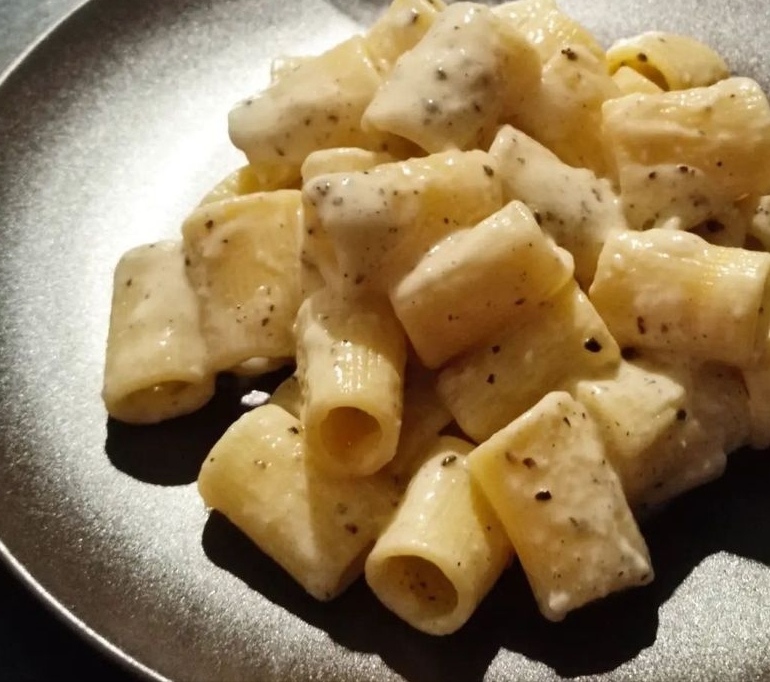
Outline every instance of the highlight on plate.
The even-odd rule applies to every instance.
[[[267,400],[232,423],[203,464],[197,484],[205,505],[220,511],[319,600],[331,600],[362,574],[381,603],[419,630],[439,636],[460,629],[506,568],[518,561],[544,617],[556,621],[588,602],[653,580],[653,567],[636,519],[645,511],[722,474],[728,453],[744,446],[770,446],[770,104],[757,82],[730,74],[720,55],[692,38],[655,31],[619,40],[607,50],[551,0],[519,0],[497,6],[435,0],[395,0],[372,27],[318,56],[285,57],[275,62],[269,88],[235,105],[229,116],[229,137],[249,160],[208,193],[181,226],[181,239],[136,247],[122,257],[115,272],[103,396],[114,419],[142,425],[192,412],[210,400],[220,371],[252,375],[294,362],[297,370]]]

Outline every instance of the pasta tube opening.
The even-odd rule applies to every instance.
[[[343,406],[331,409],[320,425],[321,442],[329,456],[339,460],[356,462],[358,466],[367,469],[371,466],[376,468],[379,463],[367,461],[376,457],[378,446],[382,438],[383,430],[377,418],[364,410],[356,407]]]
[[[454,616],[459,600],[457,588],[437,564],[427,558],[415,554],[394,556],[382,562],[378,571],[369,573],[368,579],[371,584],[378,584],[374,589],[386,606],[411,623],[417,620],[424,622],[433,621],[434,634],[441,634],[445,632],[444,621]],[[380,585],[379,576],[387,577]]]
[[[204,377],[202,382],[175,380],[162,381],[138,388],[118,398],[107,396],[109,411],[112,416],[126,423],[141,424],[153,423],[196,411],[208,402],[214,393],[214,377]]]

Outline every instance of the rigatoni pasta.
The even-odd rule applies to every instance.
[[[161,242],[128,252],[116,267],[102,398],[112,417],[132,423],[152,422],[190,412],[211,398],[218,372],[238,374],[246,413],[225,432],[201,468],[197,486],[206,505],[222,512],[317,599],[333,599],[362,573],[383,605],[423,632],[447,635],[463,625],[516,554],[544,617],[557,621],[589,601],[651,580],[651,561],[634,517],[720,475],[733,449],[770,444],[770,301],[767,294],[770,271],[770,105],[754,80],[729,76],[722,58],[697,40],[669,34],[642,34],[617,43],[606,53],[592,34],[561,11],[553,0],[519,0],[496,7],[436,0],[396,0],[370,30],[316,56],[293,55],[273,62],[270,88],[236,105],[229,116],[229,135],[249,160],[206,194],[182,225],[182,242]],[[251,377],[291,363],[270,393]]]

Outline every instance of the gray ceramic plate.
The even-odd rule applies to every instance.
[[[225,117],[231,103],[264,83],[271,55],[319,51],[370,19],[383,7],[380,1],[177,0],[91,1],[62,24],[0,84],[0,476],[2,553],[37,591],[57,604],[86,636],[127,658],[146,675],[184,680],[480,680],[547,680],[584,675],[603,679],[718,680],[770,679],[770,460],[765,453],[736,454],[723,481],[687,496],[645,527],[658,575],[655,584],[590,607],[555,626],[539,618],[519,572],[510,571],[462,633],[440,640],[417,634],[386,613],[359,583],[335,604],[317,605],[219,516],[208,519],[192,485],[206,449],[238,411],[237,388],[226,386],[204,415],[149,429],[132,429],[108,422],[99,397],[112,267],[121,252],[134,244],[174,235],[185,212],[211,184],[240,160],[227,144]],[[722,49],[734,69],[770,83],[770,63],[766,47],[770,18],[763,1],[649,0],[564,0],[564,7],[597,31],[602,40],[654,27],[693,33]]]

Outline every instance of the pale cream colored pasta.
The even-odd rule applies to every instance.
[[[527,319],[518,320],[487,340],[483,346],[452,361],[440,371],[436,390],[464,432],[477,442],[483,441],[534,405],[546,392],[564,387],[576,377],[594,376],[613,367],[620,360],[620,352],[617,344],[587,297],[573,281],[551,299],[541,304]]]
[[[647,548],[625,499],[620,481],[608,461],[596,426],[583,405],[563,391],[548,394],[534,407],[480,445],[467,457],[470,470],[504,526],[529,581],[541,612],[549,620],[560,621],[569,611],[616,591],[648,583],[653,575]]]
[[[365,111],[362,123],[365,127],[404,137],[430,153],[454,149],[487,148],[503,115],[517,107],[519,102],[531,96],[538,86],[541,73],[540,57],[527,40],[484,6],[476,3],[460,2],[451,5],[439,15],[421,41],[411,50],[401,56]]]
[[[651,80],[629,66],[620,66],[612,75],[613,80],[618,87],[621,95],[638,94],[655,94],[663,90]]]
[[[609,238],[601,254],[595,278],[589,293],[593,303],[620,345],[674,352],[685,358],[692,357],[745,367],[755,363],[764,350],[770,322],[770,303],[768,297],[768,275],[770,271],[770,254],[712,245],[694,234],[662,229],[639,232],[628,232]]]
[[[749,221],[742,211],[737,208],[735,203],[709,175],[697,168],[680,164],[647,165],[629,164],[620,169],[621,198],[625,215],[630,229],[645,230],[658,227],[681,230],[691,230],[710,242],[724,246],[743,246],[749,225]]]
[[[305,297],[325,282],[332,282],[338,279],[339,269],[331,242],[311,205],[308,209],[304,214],[304,221],[300,241],[300,254],[302,286]],[[333,148],[311,152],[302,164],[301,173],[303,184],[318,176],[333,173],[367,171],[375,166],[397,161],[393,156],[385,152],[378,152],[357,148]]]
[[[755,449],[765,449],[770,447],[770,338],[766,344],[765,351],[760,360],[755,366],[743,370],[743,378],[748,392],[750,423],[750,429],[749,444]]]
[[[386,302],[371,299],[351,301],[324,288],[303,301],[297,316],[297,374],[302,392],[301,420],[305,427],[305,437],[312,454],[320,467],[336,475],[363,476],[376,472],[394,457],[398,443],[402,413],[405,342],[403,332]]]
[[[659,362],[654,356],[634,362],[622,362],[609,378],[579,381],[574,388],[574,395],[586,408],[596,422],[609,459],[619,476],[629,504],[638,510],[658,505],[692,488],[710,481],[722,474],[726,463],[726,452],[744,444],[748,431],[748,414],[746,393],[738,372],[729,368],[710,365],[692,367],[675,356]]]
[[[186,271],[200,301],[203,333],[209,352],[211,367],[217,371],[226,370],[254,357],[281,358],[293,355],[295,346],[292,327],[299,303],[298,243],[301,217],[301,196],[298,190],[284,190],[275,192],[253,194],[208,204],[196,209],[187,219],[182,228],[188,267]]]
[[[446,6],[442,0],[393,0],[385,11],[365,35],[365,45],[379,72],[388,73],[398,57],[415,46],[434,22],[437,16]]]
[[[219,182],[207,193],[199,203],[199,206],[218,202],[223,200],[267,190],[272,188],[262,182],[259,176],[251,166],[247,165],[237,169],[228,175]]]
[[[124,254],[114,272],[112,302],[107,344],[102,396],[107,410],[112,417],[128,423],[153,423],[192,412],[203,406],[214,394],[214,374],[210,368],[206,346],[200,328],[198,302],[185,274],[184,256],[181,243],[174,241],[163,242],[137,247]]]
[[[473,447],[465,441],[451,437],[440,437],[430,449],[427,459],[412,479],[399,509],[376,543],[366,562],[365,573],[368,584],[383,604],[415,628],[433,635],[444,635],[456,631],[465,623],[501,574],[512,554],[510,541],[488,503],[472,481],[466,466],[466,455]]]
[[[276,405],[263,405],[244,415],[233,424],[216,444],[203,464],[198,479],[198,489],[207,506],[221,512],[268,555],[279,564],[312,596],[324,602],[336,597],[361,573],[368,552],[398,503],[398,494],[386,476],[352,479],[330,477],[316,468],[303,436],[303,427],[300,421]]]
[[[496,6],[493,11],[519,31],[524,34],[538,51],[542,59],[546,61],[559,51],[570,46],[578,45],[587,49],[598,59],[604,59],[604,50],[594,36],[584,27],[560,10],[555,0],[517,0]]]
[[[582,45],[572,45],[564,48],[557,52],[544,64],[541,86],[511,113],[508,121],[547,147],[568,165],[589,169],[601,177],[611,177],[613,169],[606,157],[602,127],[602,107],[605,102],[619,97],[620,91],[608,72],[603,58],[598,58]]]
[[[732,77],[710,86],[655,94],[630,95],[609,100],[603,106],[603,128],[606,147],[618,171],[629,165],[655,166],[673,164],[701,169],[728,198],[734,201],[750,194],[761,195],[770,193],[770,106],[759,85],[751,79]]]
[[[456,232],[434,246],[410,272],[393,288],[390,297],[394,310],[421,361],[429,368],[439,367],[451,358],[477,346],[496,331],[530,315],[540,304],[549,299],[573,278],[573,257],[544,234],[525,204],[514,200],[474,227]]]
[[[691,37],[658,31],[652,31],[616,41],[607,51],[607,59],[611,74],[624,67],[632,68],[664,90],[678,90],[711,85],[729,76],[730,72],[723,58],[707,45]]]
[[[279,357],[275,358],[257,357],[253,357],[229,369],[230,372],[238,376],[254,378],[274,372],[293,363],[293,357]]]
[[[770,250],[770,195],[766,195],[758,198],[754,197],[748,197],[741,207],[744,211],[744,215],[748,214],[748,221],[747,236],[753,238],[761,245],[764,250]]]
[[[271,188],[283,187],[299,178],[301,164],[308,154],[317,149],[348,146],[386,149],[389,141],[381,135],[364,133],[359,125],[362,114],[382,80],[368,55],[363,38],[355,36],[319,56],[302,62],[261,93],[239,103],[229,114],[229,133],[233,144],[244,152],[261,181]]]
[[[332,174],[317,176],[302,189],[307,222],[320,225],[331,241],[339,270],[337,277],[327,282],[330,286],[354,294],[368,290],[387,293],[422,257],[441,238],[461,228],[474,225],[503,206],[501,182],[496,171],[496,164],[486,152],[477,150],[468,152],[454,151],[377,166],[368,171]]]
[[[500,129],[489,152],[497,162],[506,198],[522,200],[531,209],[543,230],[574,257],[576,279],[586,288],[591,284],[601,249],[608,236],[624,229],[626,225],[620,200],[609,181],[597,178],[591,170],[568,166],[548,149],[522,132],[509,126]]]

